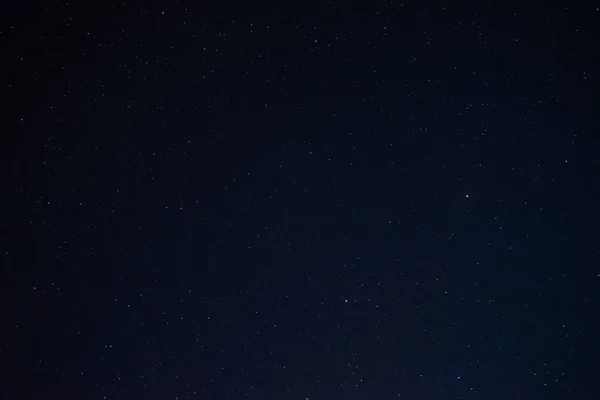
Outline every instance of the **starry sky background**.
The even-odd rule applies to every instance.
[[[6,399],[520,399],[599,399],[598,379],[600,297],[599,88],[600,11],[592,2],[515,3],[389,2],[272,6],[206,5],[201,2],[106,2],[102,5],[77,1],[48,3],[16,2],[3,10],[0,38],[5,69],[1,96],[0,215],[2,226],[0,387]]]

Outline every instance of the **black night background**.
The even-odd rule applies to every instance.
[[[214,2],[60,2],[3,4],[0,31],[2,58],[0,183],[1,263],[0,288],[0,390],[5,399],[366,399],[506,399],[598,399],[600,290],[600,129],[600,10],[594,2],[405,2],[233,4]]]

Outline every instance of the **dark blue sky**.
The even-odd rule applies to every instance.
[[[0,343],[2,394],[8,399],[439,399],[598,399],[599,226],[599,9],[590,2],[455,5],[450,2],[373,2],[368,5],[207,6],[194,4],[56,2],[50,5],[8,5],[0,30],[4,64],[1,118],[5,133],[0,156],[0,218],[2,222],[0,298],[3,319]]]

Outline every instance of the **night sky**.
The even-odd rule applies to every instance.
[[[208,2],[24,2],[3,6],[0,38],[2,58],[0,184],[1,261],[0,290],[0,391],[6,399],[197,399],[318,400],[599,399],[600,349],[600,12],[597,3],[575,2],[392,2],[249,5]]]

